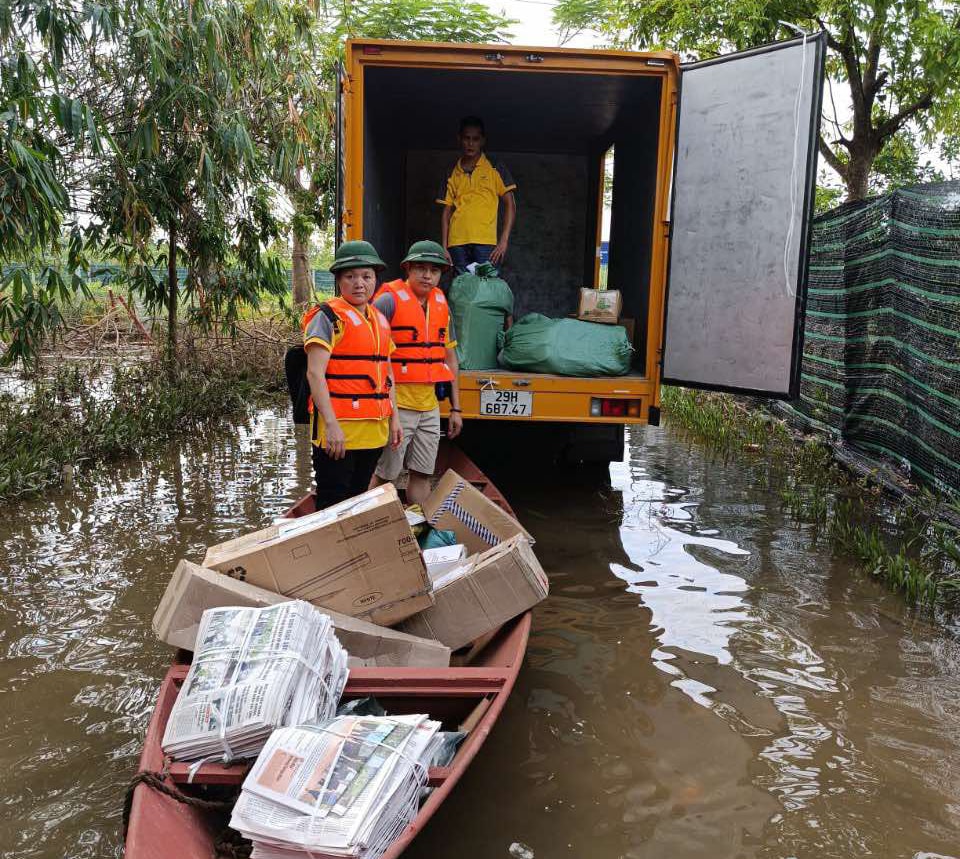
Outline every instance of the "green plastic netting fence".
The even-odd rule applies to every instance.
[[[894,464],[913,480],[953,492],[960,492],[960,181],[907,188],[860,203],[845,205],[815,219],[813,227],[800,400],[784,410],[798,421],[837,437],[845,445],[880,466]]]

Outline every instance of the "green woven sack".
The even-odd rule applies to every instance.
[[[551,319],[535,312],[524,316],[508,330],[502,339],[503,347],[499,356],[500,365],[507,369],[570,376],[588,377],[624,375],[630,371],[632,349],[623,327],[568,319]]]
[[[478,274],[465,273],[454,279],[448,296],[454,323],[454,331],[458,341],[457,352],[460,369],[467,370],[493,369],[497,367],[498,335],[503,329],[504,317],[513,313],[513,294],[507,283],[496,276],[496,270],[492,265],[485,264],[477,268]]]

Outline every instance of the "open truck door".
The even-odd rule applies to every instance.
[[[799,387],[810,227],[812,217],[826,36],[820,33],[682,67],[672,193],[671,231],[662,359],[662,383],[783,398],[796,397]]]
[[[342,63],[337,64],[337,90],[335,152],[336,170],[335,183],[336,187],[335,196],[335,223],[334,227],[335,249],[344,241],[345,223],[346,163],[346,142],[345,138],[347,73]]]

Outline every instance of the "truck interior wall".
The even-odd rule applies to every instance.
[[[402,276],[399,264],[406,248],[402,231],[404,187],[404,151],[394,145],[388,130],[375,120],[364,124],[364,151],[363,237],[373,243],[388,266],[383,279],[390,279]]]
[[[597,285],[596,281],[598,272],[598,222],[602,216],[602,210],[598,203],[603,179],[601,160],[606,148],[599,144],[587,157],[586,226],[582,251],[582,281],[581,286],[590,288]]]
[[[628,116],[618,128],[615,139],[615,154],[609,247],[608,288],[621,290],[623,300],[623,315],[636,319],[635,350],[635,366],[642,368],[646,351],[646,323],[648,311],[657,176],[658,124],[649,117]]]
[[[657,154],[662,79],[656,76],[504,71],[485,69],[371,66],[364,70],[363,235],[375,244],[389,265],[387,277],[400,276],[399,261],[410,241],[440,237],[440,208],[435,199],[446,169],[455,162],[458,120],[465,114],[479,114],[486,122],[488,151],[503,159],[517,181],[518,218],[503,274],[514,289],[517,316],[534,310],[557,318],[575,311],[578,287],[593,284],[596,253],[596,227],[600,155],[613,143],[616,149],[608,282],[624,294],[624,315],[636,319],[638,362],[644,354],[657,170]]]
[[[583,250],[586,236],[588,172],[586,156],[575,154],[536,154],[520,152],[490,153],[492,160],[502,159],[516,182],[517,221],[511,237],[509,253],[502,274],[514,292],[516,317],[532,311],[554,316],[574,312],[583,278]],[[435,201],[446,169],[456,163],[457,151],[418,150],[407,153],[406,174],[405,239],[407,243],[427,237],[439,240],[441,208]]]

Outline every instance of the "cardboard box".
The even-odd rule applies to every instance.
[[[616,322],[619,326],[624,328],[627,334],[628,340],[632,346],[634,345],[635,327],[635,319],[628,317],[622,317]]]
[[[497,629],[504,623],[545,599],[548,593],[548,580],[533,551],[529,541],[524,535],[516,535],[497,546],[469,560],[470,570],[435,591],[435,605],[404,622],[400,628],[411,634],[435,639],[456,650]]]
[[[383,625],[391,625],[431,605],[431,587],[420,551],[393,484],[386,484],[340,504],[297,519],[288,520],[213,547],[207,550],[203,565],[253,585],[326,608]]]
[[[448,469],[422,506],[428,522],[436,529],[454,531],[458,543],[464,544],[469,555],[482,552],[517,534],[524,535],[532,544],[534,540],[516,520],[455,472]]]
[[[226,606],[261,607],[287,601],[286,597],[246,583],[186,561],[181,561],[173,574],[153,618],[153,628],[158,638],[170,645],[189,650],[193,649],[202,614],[206,609]],[[440,643],[382,627],[323,608],[332,619],[337,637],[350,656],[349,667],[389,666],[448,667],[450,658],[450,649]]]
[[[622,308],[622,300],[621,293],[617,290],[602,290],[581,288],[577,315],[577,319],[607,324],[617,324]]]

